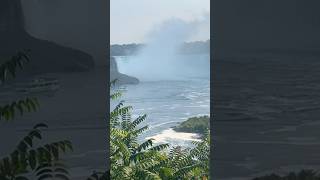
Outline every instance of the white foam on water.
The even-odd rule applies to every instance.
[[[154,142],[157,143],[167,143],[171,140],[191,141],[200,141],[200,135],[195,133],[191,133],[177,132],[172,129],[173,128],[170,128],[163,131],[159,134],[149,137],[144,138],[147,139],[154,139]]]
[[[163,126],[169,124],[178,123],[181,121],[170,121],[162,123],[161,123],[154,125],[150,126],[150,130],[151,129]]]

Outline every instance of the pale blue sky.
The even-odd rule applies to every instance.
[[[182,19],[186,21],[190,21],[195,20],[201,18],[206,15],[210,12],[210,0],[111,0],[110,17],[110,38],[111,44],[137,43],[144,42],[146,34],[156,25],[166,20],[173,18],[178,18]],[[205,30],[194,38],[194,40],[204,40],[209,39],[209,24],[205,28]]]

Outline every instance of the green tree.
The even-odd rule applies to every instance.
[[[210,143],[209,132],[205,134],[200,142],[197,141],[193,142],[195,147],[190,149],[183,149],[180,147],[171,148],[168,153],[169,144],[154,145],[153,139],[149,139],[143,142],[138,141],[140,135],[148,129],[148,126],[141,126],[141,123],[145,121],[147,116],[143,115],[133,120],[131,117],[131,106],[125,106],[123,101],[120,101],[116,107],[110,112],[111,133],[110,140],[111,167],[110,176],[112,180],[139,179],[167,180],[198,179],[209,179],[209,165]],[[111,100],[116,100],[121,96],[121,92],[116,91],[114,94],[111,94]]]
[[[161,164],[163,165],[157,169],[162,179],[166,180],[187,179],[209,179],[209,166],[210,144],[210,137],[209,132],[205,135],[201,141],[194,141],[193,143],[195,147],[187,149],[183,149],[181,146],[171,148],[167,155],[168,159],[165,164]]]
[[[130,112],[131,108],[130,106],[124,106],[124,102],[120,102],[110,114],[110,120],[111,126],[110,135],[110,153],[111,169],[110,173],[111,179],[117,180],[118,179],[161,179],[159,175],[154,172],[154,168],[166,160],[166,156],[161,151],[169,146],[168,144],[161,144],[154,147],[152,139],[147,140],[141,143],[138,142],[138,138],[142,133],[148,129],[148,126],[138,127],[146,119],[146,115],[140,116],[132,121]],[[117,93],[111,96],[112,100],[113,99],[121,95]]]

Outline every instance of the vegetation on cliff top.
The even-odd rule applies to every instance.
[[[174,130],[179,132],[196,133],[203,134],[208,131],[208,130],[210,127],[210,117],[208,116],[201,116],[199,117],[194,117],[190,118],[187,120],[178,125],[173,128]]]
[[[183,44],[182,45],[178,51],[179,53],[184,54],[198,54],[209,53],[210,51],[210,40],[206,40],[208,41],[203,41],[187,42]],[[110,46],[110,52],[111,56],[126,56],[135,55],[142,49],[147,45],[145,44],[126,44],[118,45],[120,44],[115,44]]]

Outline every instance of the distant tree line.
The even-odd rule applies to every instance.
[[[210,40],[206,40],[208,41],[201,41],[187,42],[183,44],[179,52],[182,54],[200,54],[209,53],[210,51]],[[133,43],[131,44],[123,44],[121,45],[117,44],[111,45],[110,50],[111,57],[112,56],[125,56],[134,55],[138,53],[146,44],[137,44]]]

